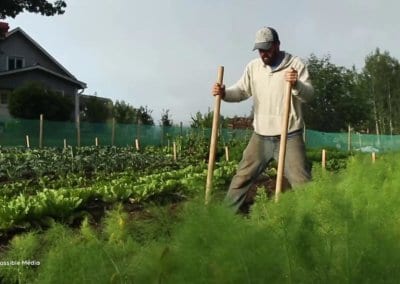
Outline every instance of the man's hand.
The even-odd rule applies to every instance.
[[[289,69],[291,70],[286,71],[285,76],[285,80],[290,83],[292,87],[297,83],[298,77],[298,73],[295,69],[291,68]]]
[[[215,96],[220,95],[222,99],[225,95],[225,85],[220,85],[219,83],[215,83],[213,86],[212,91],[212,95]]]

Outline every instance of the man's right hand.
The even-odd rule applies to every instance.
[[[213,86],[212,91],[212,95],[215,96],[220,95],[222,99],[225,95],[225,85],[222,85],[218,83],[215,83]]]

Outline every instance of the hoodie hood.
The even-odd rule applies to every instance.
[[[281,51],[282,54],[284,54],[284,56],[281,62],[272,72],[276,72],[286,68],[290,66],[294,59],[294,57],[290,54],[284,51]]]

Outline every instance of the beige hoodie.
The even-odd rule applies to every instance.
[[[288,132],[292,132],[303,128],[304,124],[302,114],[302,103],[309,101],[312,98],[314,91],[310,81],[308,70],[299,57],[295,57],[285,52],[284,58],[279,66],[273,70],[259,58],[252,60],[246,67],[244,73],[237,83],[226,89],[225,94],[224,101],[231,102],[238,102],[246,99],[252,96],[254,101],[254,119],[253,123],[254,129],[257,134],[269,136],[280,135],[282,128],[284,101],[284,94],[287,83],[284,78],[284,74],[291,67],[298,71],[298,80],[296,84],[292,89],[291,110],[289,120],[289,127]]]

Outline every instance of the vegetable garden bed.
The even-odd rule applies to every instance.
[[[173,283],[282,282],[358,282],[397,279],[397,265],[384,265],[386,253],[391,261],[397,261],[399,250],[397,243],[400,215],[396,205],[400,198],[395,189],[400,182],[395,168],[400,164],[391,155],[380,157],[374,165],[367,156],[351,156],[347,169],[334,173],[336,166],[324,171],[320,169],[320,165],[314,161],[314,181],[300,189],[283,194],[279,203],[272,202],[264,192],[254,188],[256,202],[245,219],[222,206],[220,201],[236,168],[237,160],[229,162],[220,159],[214,174],[215,195],[212,204],[204,207],[204,188],[207,168],[203,159],[175,161],[163,150],[150,149],[128,159],[148,159],[137,163],[135,169],[130,163],[125,169],[116,163],[114,170],[111,163],[99,169],[94,160],[101,161],[101,151],[119,151],[119,149],[94,149],[95,158],[80,158],[92,168],[78,167],[76,162],[66,159],[71,166],[66,174],[60,175],[54,167],[43,166],[53,170],[51,175],[37,167],[30,178],[12,178],[12,174],[3,182],[0,202],[0,225],[6,246],[0,256],[3,261],[31,260],[31,264],[3,265],[0,276],[4,283],[47,283],[60,282],[91,283],[128,282],[149,283],[158,282]],[[335,163],[343,169],[348,154]],[[18,155],[40,156],[39,151],[28,154],[22,151]],[[272,178],[262,180],[259,186],[274,182]],[[273,168],[266,172],[273,178]],[[378,266],[382,271],[371,270]],[[74,276],[72,281],[65,273]]]

